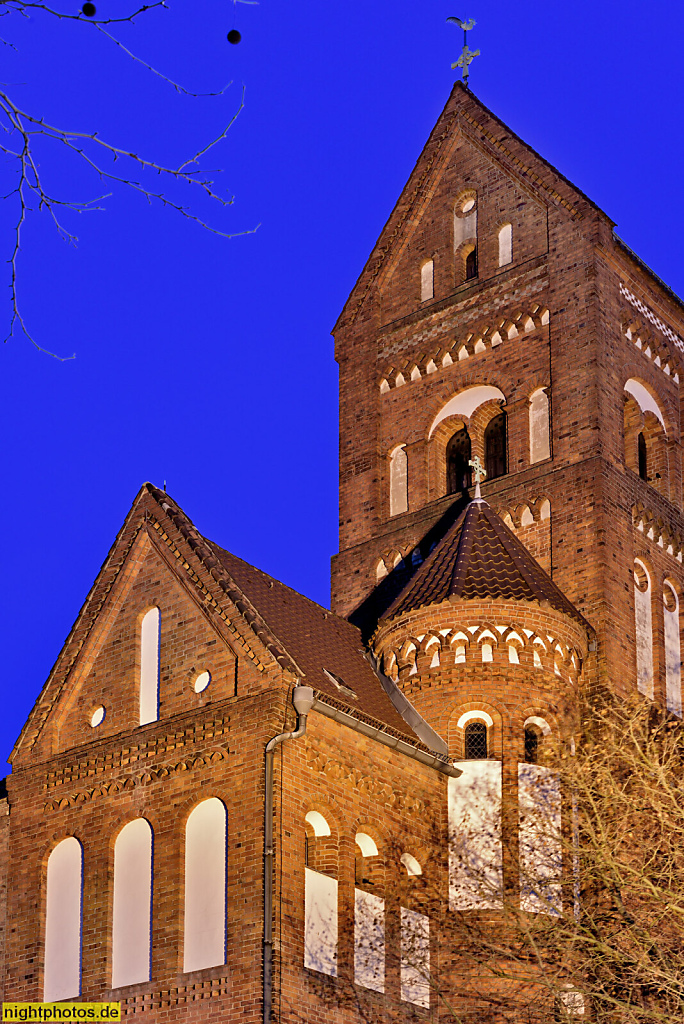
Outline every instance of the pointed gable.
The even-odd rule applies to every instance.
[[[390,619],[417,608],[452,600],[483,600],[490,599],[543,602],[574,619],[584,626],[588,626],[583,617],[483,498],[472,501],[386,611],[383,618]]]
[[[383,292],[382,319],[386,322],[420,305],[420,265],[433,255],[421,246],[421,221],[426,217],[433,229],[438,206],[447,198],[439,195],[441,186],[452,203],[456,201],[459,190],[487,185],[491,194],[500,193],[503,180],[511,184],[511,195],[507,201],[497,199],[501,223],[516,215],[519,203],[532,203],[526,226],[534,234],[537,230],[533,223],[547,207],[553,207],[563,216],[579,222],[592,213],[598,213],[612,226],[605,214],[553,166],[516,135],[461,83],[457,81],[408,181],[335,325],[334,332],[355,322],[371,293]],[[417,269],[409,282],[403,274],[399,285],[389,283],[407,248]],[[444,210],[438,210],[447,234],[453,226],[452,216],[444,217]],[[541,233],[538,244],[532,237],[525,242],[532,249],[546,245]],[[434,295],[451,293],[454,288],[442,289],[437,276]],[[392,290],[404,292],[404,304]]]
[[[101,705],[106,711],[97,735],[124,733],[139,727],[140,638],[142,618],[151,608],[160,607],[160,719],[189,709],[194,701],[193,680],[202,671],[212,671],[212,699],[222,700],[236,695],[236,657],[249,666],[254,677],[269,670],[286,685],[300,678],[332,702],[415,743],[413,730],[396,710],[366,656],[360,633],[354,626],[208,541],[172,499],[149,483],[139,493],[16,744],[11,759],[19,761],[34,750],[42,755],[79,745],[93,738],[91,715]]]

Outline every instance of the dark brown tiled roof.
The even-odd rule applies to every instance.
[[[479,600],[489,598],[522,601],[543,601],[587,627],[588,623],[541,567],[527,549],[507,527],[485,500],[477,499],[472,501],[385,612],[383,618],[389,619],[413,609],[453,599]]]
[[[303,682],[347,708],[352,715],[367,716],[421,745],[411,728],[398,713],[364,655],[364,646],[360,631],[342,618],[234,555],[209,541],[219,560],[248,600],[258,611],[270,629],[305,675]]]
[[[427,745],[411,721],[400,714],[368,659],[359,628],[315,603],[206,539],[170,496],[148,482],[141,488],[15,745],[13,759],[25,743],[31,749],[62,691],[140,530],[148,530],[151,536],[173,542],[196,582],[201,575],[211,588],[215,607],[219,608],[224,594],[262,646],[281,667],[315,689],[325,703],[376,729],[424,750],[439,750],[439,743]]]

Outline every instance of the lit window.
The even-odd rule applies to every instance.
[[[226,808],[220,800],[214,797],[203,801],[194,808],[188,818],[185,833],[185,896],[184,919],[184,973],[225,964],[226,910]]]
[[[211,681],[211,675],[208,671],[200,672],[195,679],[193,685],[196,693],[201,693],[208,687]]]
[[[431,300],[434,296],[434,264],[433,260],[428,260],[422,264],[421,271],[421,302]]]
[[[47,865],[47,878],[43,1002],[53,1002],[75,998],[81,994],[81,943],[83,858],[81,845],[76,838],[70,837],[61,841],[50,854]]]
[[[406,512],[408,508],[408,474],[407,455],[405,445],[398,445],[390,455],[390,517]]]
[[[116,839],[114,850],[114,884],[112,938],[112,988],[149,981],[151,976],[152,853],[153,836],[151,827],[145,818],[137,818],[123,827]]]
[[[159,720],[159,663],[160,641],[160,609],[155,607],[149,610],[144,616],[141,624],[140,645],[140,725]]]
[[[91,715],[90,722],[91,727],[95,728],[102,724],[105,718],[106,712],[105,707],[100,705],[94,709]]]
[[[502,267],[512,262],[512,228],[511,224],[505,224],[500,229],[498,234],[499,256],[499,266]]]

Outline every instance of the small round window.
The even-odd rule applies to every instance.
[[[203,671],[194,679],[194,689],[196,693],[201,693],[208,687],[211,681],[211,674],[207,671]]]
[[[102,724],[105,718],[106,712],[104,706],[99,706],[94,709],[91,715],[90,722],[91,727],[95,728]]]

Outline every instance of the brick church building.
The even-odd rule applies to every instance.
[[[148,483],[142,486],[17,742],[0,804],[0,976],[4,1001],[120,1000],[124,1016],[148,1021],[333,1022],[451,1020],[434,979],[447,955],[427,887],[441,893],[445,914],[495,914],[502,890],[518,887],[521,908],[531,914],[559,912],[564,892],[535,850],[533,806],[540,781],[561,830],[566,804],[543,752],[574,747],[578,688],[600,680],[624,695],[636,690],[681,717],[680,601],[684,593],[680,369],[684,370],[684,308],[675,294],[618,238],[604,212],[457,83],[333,330],[340,373],[340,533],[332,568],[332,610],[321,607],[204,537],[170,496]],[[579,993],[563,995],[566,1014],[587,1019],[591,1012]],[[513,827],[520,841],[517,860],[501,838]],[[509,1019],[473,1010],[470,1021]]]

